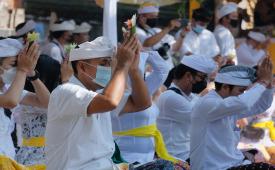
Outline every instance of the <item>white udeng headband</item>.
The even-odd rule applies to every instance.
[[[242,86],[248,86],[253,83],[251,81],[249,78],[239,76],[234,73],[230,74],[231,73],[218,73],[215,78],[215,82],[227,84],[231,85]]]
[[[218,10],[218,19],[220,19],[225,16],[231,13],[236,12],[237,12],[238,7],[237,4],[233,3],[234,2],[230,2],[228,3],[221,7],[222,8]]]
[[[58,24],[54,24],[50,26],[50,30],[54,32],[57,31],[73,31],[75,28],[75,23],[72,21],[63,21],[62,23]]]
[[[16,36],[21,36],[35,29],[35,22],[32,20],[29,21],[20,29],[16,32]]]
[[[0,58],[5,57],[9,57],[16,56],[20,51],[23,47],[21,43],[18,40],[14,39],[7,38],[7,39],[0,40]]]
[[[147,6],[145,7],[139,8],[138,10],[138,14],[153,13],[158,13],[159,12],[159,8],[155,6]]]
[[[248,35],[249,38],[250,36],[250,38],[255,40],[259,42],[265,42],[266,40],[266,38],[264,34],[257,32],[250,31]]]
[[[90,49],[75,49],[71,51],[70,56],[70,61],[84,60],[98,58],[107,57],[111,57],[113,55],[114,49],[106,49],[102,50]]]

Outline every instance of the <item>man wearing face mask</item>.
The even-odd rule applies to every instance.
[[[91,42],[86,42],[81,44],[70,52],[70,59],[74,71],[74,75],[69,82],[57,87],[51,94],[48,110],[48,120],[46,130],[46,160],[47,168],[51,170],[60,169],[77,169],[88,170],[95,169],[100,170],[115,169],[115,166],[111,159],[114,153],[115,147],[112,135],[112,129],[110,111],[114,114],[118,114],[128,112],[134,112],[146,109],[151,105],[151,100],[148,94],[146,86],[142,77],[138,71],[139,55],[141,48],[136,35],[126,39],[118,49],[115,57],[117,61],[115,66],[111,69],[111,60],[114,53],[114,47],[107,38],[100,37]],[[124,95],[128,74],[132,82],[132,90],[131,95]]]
[[[274,166],[263,163],[253,163],[249,161],[237,147],[236,142],[236,120],[260,114],[269,108],[273,99],[274,88],[272,86],[272,63],[269,58],[265,58],[262,63],[257,73],[258,76],[255,82],[255,70],[251,68],[243,66],[228,66],[221,69],[217,74],[215,81],[215,90],[212,90],[198,100],[193,109],[191,119],[191,149],[190,153],[191,169],[194,170],[237,170],[253,169],[262,170],[271,170],[275,169]]]
[[[158,19],[159,9],[157,5],[153,3],[149,2],[146,2],[142,4],[138,10],[137,29],[137,35],[144,48],[144,49],[148,49],[149,51],[154,50],[159,51],[160,55],[164,58],[171,69],[173,66],[172,59],[170,53],[170,48],[175,42],[174,37],[170,35],[169,36],[169,32],[176,28],[180,27],[181,23],[176,19],[170,21],[169,25],[168,25],[162,29],[158,28],[156,28]]]
[[[62,63],[63,59],[67,56],[65,56],[64,46],[69,43],[71,43],[72,36],[72,32],[75,28],[75,24],[73,20],[69,21],[57,22],[50,26],[50,42],[47,44],[45,46],[42,50],[42,54],[48,55],[49,56],[56,60],[60,63]]]
[[[263,49],[262,48],[263,44],[265,47],[267,42],[265,35],[259,32],[251,31],[248,34],[246,41],[240,45],[241,46],[237,48],[237,53],[238,65],[242,65],[246,66],[253,67],[259,64],[259,63],[266,55],[266,51]]]
[[[193,11],[191,27],[191,29],[186,35],[186,31],[184,27],[180,32],[179,37],[176,42],[173,46],[173,50],[175,51],[179,51],[181,52],[181,56],[194,54],[199,55],[203,55],[206,57],[212,58],[216,57],[219,53],[219,48],[216,41],[215,37],[213,33],[206,29],[208,22],[210,22],[212,16],[211,15],[207,10],[203,8],[200,8]]]
[[[216,68],[217,66],[213,59],[206,57],[198,55],[191,55],[189,56],[184,56],[180,64],[176,66],[174,71],[173,82],[166,92],[162,93],[160,96],[157,104],[159,108],[160,113],[157,119],[157,125],[162,134],[169,153],[174,156],[183,160],[187,160],[189,158],[190,144],[190,130],[191,122],[190,117],[193,106],[197,99],[197,95],[205,89],[207,85],[207,80],[208,74],[212,73]]]
[[[235,40],[232,34],[230,29],[232,28],[236,28],[238,25],[238,15],[237,11],[238,7],[237,4],[233,3],[234,2],[229,2],[221,7],[218,11],[217,14],[218,24],[215,29],[214,32],[218,45],[220,49],[220,54],[222,58],[223,61],[221,62],[223,66],[226,62],[230,63],[234,62],[233,60],[236,56],[235,44]]]

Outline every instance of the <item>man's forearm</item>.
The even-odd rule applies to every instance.
[[[144,109],[148,108],[151,104],[151,98],[148,92],[148,90],[144,81],[138,70],[134,71],[131,71],[129,75],[130,75],[131,82],[132,88],[132,92],[131,96],[134,103],[137,108],[141,108]]]
[[[160,41],[161,41],[161,40],[164,36],[170,32],[170,29],[167,27],[165,28],[160,32],[152,36],[144,41],[143,46],[146,47],[151,47],[155,45]]]

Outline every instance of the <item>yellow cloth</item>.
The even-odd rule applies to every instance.
[[[155,150],[158,156],[163,159],[166,160],[170,161],[174,163],[178,163],[179,161],[169,154],[166,148],[161,132],[158,130],[156,125],[154,124],[151,125],[135,128],[125,131],[117,132],[113,132],[114,135],[121,136],[127,136],[146,137],[154,137],[155,145]]]
[[[24,138],[23,139],[22,146],[33,147],[44,147],[45,145],[45,137],[33,137],[28,139]]]
[[[11,159],[10,158],[3,155],[0,155],[0,170],[46,170],[46,165],[36,165],[26,166],[22,165]]]
[[[200,8],[200,3],[196,0],[191,0],[189,4],[189,19],[191,22],[193,11],[194,10]]]
[[[275,38],[273,38],[271,43],[270,43],[268,47],[268,51],[271,57],[273,65],[275,64]],[[275,69],[273,66],[273,73],[275,73]]]
[[[252,126],[256,128],[262,128],[267,129],[269,130],[269,134],[272,141],[274,141],[275,139],[275,131],[274,122],[272,121],[263,121],[265,122],[261,122],[253,124]]]

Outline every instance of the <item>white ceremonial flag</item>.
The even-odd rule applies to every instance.
[[[103,36],[106,37],[111,40],[112,44],[116,46],[117,46],[117,0],[104,0],[104,9],[103,26]]]

